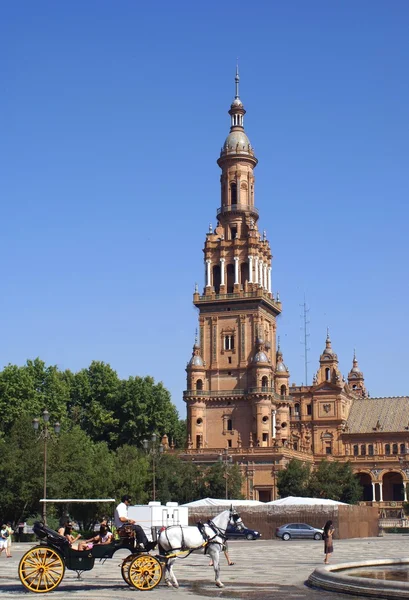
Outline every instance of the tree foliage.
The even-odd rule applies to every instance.
[[[362,488],[358,480],[353,473],[352,468],[349,462],[329,461],[325,460],[321,461],[315,469],[311,470],[311,466],[293,458],[284,470],[280,471],[277,478],[278,490],[281,497],[292,496],[323,498],[339,501],[351,504],[357,503],[362,497]]]
[[[291,459],[285,469],[278,472],[277,479],[277,486],[279,495],[282,497],[292,496],[305,497],[309,495],[309,491],[308,486],[310,478],[310,466],[301,462],[301,461],[295,459]]]

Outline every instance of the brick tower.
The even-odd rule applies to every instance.
[[[199,339],[195,343],[192,357],[187,366],[187,391],[183,394],[187,405],[188,431],[188,450],[219,451],[226,448],[238,449],[272,447],[278,438],[284,442],[290,433],[289,418],[288,371],[284,364],[280,350],[276,351],[276,320],[281,311],[281,303],[278,296],[274,297],[271,284],[272,255],[265,231],[261,234],[258,228],[259,213],[255,206],[255,183],[254,170],[258,162],[251,144],[244,130],[245,109],[239,95],[239,74],[236,70],[235,96],[229,111],[231,126],[217,162],[221,170],[221,205],[217,212],[217,225],[214,230],[210,227],[204,244],[205,283],[202,295],[197,288],[192,301],[199,310]],[[277,360],[280,365],[276,375]]]

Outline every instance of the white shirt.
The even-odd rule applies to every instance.
[[[114,517],[115,525],[117,529],[123,526],[124,524],[121,520],[121,518],[125,518],[127,521],[128,517],[128,509],[127,505],[123,502],[121,502],[116,508]]]

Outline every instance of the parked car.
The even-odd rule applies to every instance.
[[[321,540],[323,536],[323,529],[315,528],[307,524],[303,523],[290,523],[282,526],[276,529],[276,536],[286,541],[292,538],[301,538],[308,539]]]
[[[226,531],[226,535],[228,539],[237,539],[244,538],[249,540],[253,540],[257,539],[261,537],[261,535],[258,531],[244,527],[241,529],[234,525],[229,524]]]

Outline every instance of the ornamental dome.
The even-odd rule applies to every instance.
[[[267,363],[269,362],[267,356],[264,351],[258,351],[254,356],[253,362],[256,363]]]
[[[276,373],[285,373],[287,372],[287,368],[283,362],[278,362],[275,369]]]
[[[222,149],[222,153],[235,151],[238,153],[254,153],[249,139],[244,131],[245,130],[234,130],[230,132],[225,141]]]
[[[199,355],[193,355],[190,361],[189,362],[189,366],[197,366],[202,367],[204,366],[204,362],[201,356]]]

